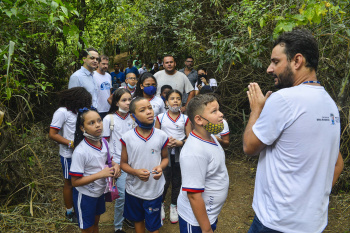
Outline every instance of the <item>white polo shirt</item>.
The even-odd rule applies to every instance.
[[[213,135],[211,136],[214,141],[208,141],[191,132],[187,140],[180,153],[180,163],[182,178],[182,184],[181,191],[178,197],[177,205],[178,209],[178,214],[187,222],[194,226],[200,226],[194,214],[186,192],[202,193],[202,197],[204,201],[210,224],[212,224],[216,221],[226,199],[228,192],[229,182],[229,178],[225,162],[225,153],[221,146]]]
[[[122,137],[121,141],[126,147],[128,155],[128,163],[132,168],[137,169],[146,169],[150,171],[161,163],[161,151],[167,144],[169,140],[166,134],[160,130],[155,128],[152,128],[150,135],[145,138],[137,132],[137,128],[136,128],[125,133]],[[126,180],[126,190],[129,194],[144,200],[152,200],[162,195],[163,193],[165,181],[163,174],[159,180],[154,180],[152,173],[147,182],[142,181],[136,176],[128,174]]]
[[[59,130],[59,135],[68,140],[74,140],[74,135],[76,127],[77,115],[71,111],[64,107],[60,107],[59,109],[55,111],[52,121],[49,128],[53,128]],[[67,158],[71,158],[72,156],[73,150],[66,145],[60,144],[59,145],[59,154],[63,157]]]
[[[151,103],[154,113],[154,117],[156,117],[160,114],[164,112],[165,108],[164,102],[160,97],[154,96],[148,101]]]
[[[170,137],[170,136],[178,140],[182,140],[186,138],[185,129],[189,121],[189,117],[181,113],[180,113],[176,119],[171,118],[168,111],[166,113],[162,113],[157,116],[158,121],[160,124],[160,129],[163,131]]]
[[[102,141],[101,149],[89,143],[85,138],[75,149],[72,156],[72,162],[69,174],[72,176],[80,177],[84,177],[92,175],[99,172],[104,169],[107,161],[107,149]],[[107,183],[105,178],[100,178],[86,185],[75,187],[81,193],[91,197],[100,197],[104,193]]]
[[[335,165],[338,157],[340,141],[340,117],[336,104],[322,86],[315,86],[302,84],[294,87],[282,89],[274,93],[268,98],[260,115],[253,127],[253,132],[267,147],[260,153],[256,176],[253,204],[253,208],[261,223],[267,227],[281,232],[296,233],[322,232],[327,224],[329,197],[331,191]]]
[[[103,120],[103,137],[108,138],[109,138],[109,144],[110,154],[113,158],[113,161],[119,164],[120,164],[121,153],[122,145],[120,141],[124,133],[132,129],[133,127],[133,121],[131,118],[129,113],[124,117],[120,116],[116,111],[114,114],[108,114]],[[113,130],[111,133],[110,127],[111,117],[113,117],[114,123]]]

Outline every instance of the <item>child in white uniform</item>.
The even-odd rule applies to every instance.
[[[159,229],[162,225],[160,210],[161,208],[162,195],[164,188],[165,180],[162,174],[168,163],[167,144],[169,140],[166,134],[160,130],[154,128],[154,113],[150,103],[145,97],[137,97],[130,103],[130,111],[134,119],[138,125],[135,129],[129,131],[123,135],[121,140],[122,144],[121,164],[121,168],[128,174],[126,180],[126,187],[124,211],[124,217],[135,222],[135,229],[136,233],[145,232],[145,228],[150,232],[159,232]]]
[[[164,102],[160,97],[156,96],[155,95],[157,91],[157,81],[154,76],[151,73],[147,72],[142,74],[136,86],[136,90],[134,96],[137,97],[144,97],[149,100],[151,104],[154,111],[154,115],[155,117],[159,115],[161,113],[165,112],[165,107]]]
[[[204,94],[195,96],[189,103],[187,109],[188,116],[194,126],[194,130],[190,134],[180,154],[180,163],[182,175],[182,190],[179,195],[178,200],[178,208],[180,233],[211,232],[215,231],[218,217],[227,196],[229,184],[229,178],[225,162],[225,153],[221,146],[213,134],[217,134],[223,130],[223,115],[219,110],[219,105],[216,99],[213,95]]]
[[[132,98],[130,92],[126,89],[121,88],[116,90],[113,94],[111,106],[107,116],[103,120],[103,137],[109,140],[109,145],[111,156],[113,156],[113,161],[120,164],[121,153],[122,145],[120,141],[124,133],[132,129],[133,127],[133,121],[130,116],[129,111],[129,106]],[[115,232],[123,232],[122,227],[124,218],[123,216],[125,197],[125,187],[126,173],[122,171],[121,176],[117,179],[116,183],[119,193],[119,198],[115,202],[114,220]]]
[[[59,104],[60,108],[55,111],[52,121],[50,125],[49,137],[53,140],[59,143],[59,151],[60,157],[64,178],[63,197],[66,209],[66,216],[68,220],[77,223],[76,215],[73,210],[73,187],[71,182],[71,178],[69,172],[74,145],[74,134],[76,126],[77,114],[78,109],[92,105],[92,96],[85,88],[81,87],[75,87],[73,88],[62,91],[58,94],[59,100]]]
[[[77,211],[78,224],[82,231],[83,232],[98,232],[98,226],[100,215],[105,212],[105,206],[104,193],[107,184],[106,177],[116,177],[120,176],[120,169],[118,164],[112,161],[113,168],[105,167],[107,160],[107,149],[105,144],[101,141],[103,126],[101,118],[96,109],[93,110],[85,108],[79,110],[76,131],[74,140],[76,147],[72,156],[72,162],[69,174],[72,176],[72,184],[75,188],[73,190],[73,196],[74,206]]]
[[[171,223],[178,223],[177,203],[177,199],[180,191],[181,185],[181,173],[179,161],[179,157],[181,149],[184,144],[187,137],[191,131],[191,125],[187,116],[181,113],[180,109],[182,105],[182,94],[177,90],[170,90],[166,96],[166,103],[169,110],[165,113],[158,115],[156,120],[155,127],[165,132],[169,136],[168,150],[169,162],[168,167],[164,170],[164,174],[166,181],[163,194],[162,215],[163,221],[165,217],[164,206],[164,202],[169,185],[172,184],[171,196],[170,215],[170,219]]]

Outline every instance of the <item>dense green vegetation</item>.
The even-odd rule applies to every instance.
[[[318,78],[338,104],[341,113],[342,131],[341,151],[347,164],[336,190],[349,192],[350,188],[349,176],[350,132],[349,126],[350,106],[349,78],[350,74],[350,4],[349,0],[327,1],[305,0],[300,1],[292,0],[278,1],[272,0],[242,1],[214,0],[182,0],[176,1],[154,0],[91,0],[5,0],[0,2],[1,27],[0,34],[0,110],[5,113],[4,121],[0,127],[0,188],[1,204],[4,208],[26,200],[45,198],[39,187],[43,187],[46,182],[38,182],[38,178],[46,179],[41,162],[47,151],[42,147],[47,143],[46,132],[41,125],[48,125],[56,106],[54,92],[66,88],[70,74],[80,66],[79,50],[89,47],[94,47],[108,56],[115,56],[117,47],[124,51],[132,50],[140,55],[141,59],[148,62],[155,61],[157,56],[168,53],[174,54],[180,69],[186,55],[190,54],[195,57],[195,64],[209,67],[209,75],[218,80],[225,115],[229,122],[232,134],[229,152],[234,156],[242,156],[241,135],[249,115],[249,105],[245,94],[247,85],[252,81],[260,83],[264,91],[273,90],[272,81],[266,73],[273,39],[284,31],[289,31],[296,27],[303,27],[311,30],[319,42],[320,60]]]

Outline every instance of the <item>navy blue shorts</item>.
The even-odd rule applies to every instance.
[[[94,225],[95,220],[95,216],[100,215],[104,213],[106,209],[105,206],[105,195],[103,194],[99,197],[92,197],[85,195],[81,193],[75,188],[73,188],[73,195],[74,209],[78,219],[78,224],[81,229],[86,229]]]
[[[183,219],[179,216],[179,223],[180,233],[202,233],[202,231],[200,227],[198,226],[194,226],[190,224]],[[217,226],[218,218],[211,226],[212,230],[215,231]]]
[[[131,195],[125,192],[125,197],[124,212],[123,216],[127,219],[135,222],[139,222],[145,220],[145,226],[148,231],[152,232],[157,230],[163,225],[163,221],[161,219],[161,210],[162,196],[159,197],[153,200],[144,200]]]
[[[72,159],[70,158],[66,158],[60,155],[60,159],[62,167],[63,173],[64,178],[67,179],[71,179],[71,175],[70,177],[69,172],[71,165],[71,163]]]

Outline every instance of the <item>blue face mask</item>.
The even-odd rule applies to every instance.
[[[155,86],[146,86],[148,87],[144,87],[143,92],[144,90],[144,93],[150,96],[152,96],[156,93],[157,89]]]
[[[140,128],[148,130],[152,129],[154,125],[155,122],[154,119],[152,124],[146,124],[142,123],[138,120],[134,114],[131,115],[134,117],[135,121],[138,125]]]
[[[136,86],[137,85],[131,86],[129,83],[127,84],[130,89],[134,89]]]
[[[164,102],[166,101],[165,97],[161,95],[160,97],[161,97]]]

